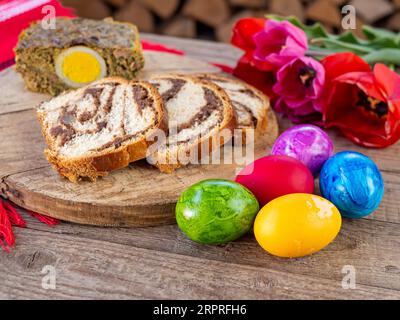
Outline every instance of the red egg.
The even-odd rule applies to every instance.
[[[284,195],[294,193],[313,193],[314,189],[314,181],[313,176],[308,168],[303,163],[296,159],[291,157],[281,155],[264,157],[257,160],[240,171],[235,180],[237,182],[251,190],[258,200],[261,207],[270,201]]]

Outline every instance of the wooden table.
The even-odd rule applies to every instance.
[[[29,226],[25,229],[14,228],[17,244],[11,254],[0,251],[0,299],[28,298],[129,299],[267,299],[400,299],[400,143],[384,150],[365,149],[357,147],[335,132],[329,132],[335,143],[336,151],[347,149],[360,151],[372,158],[382,170],[386,189],[381,207],[369,218],[357,220],[345,219],[340,234],[334,242],[321,252],[306,258],[287,260],[274,257],[261,250],[251,233],[237,241],[221,246],[198,245],[185,238],[175,225],[147,228],[102,228],[62,223],[53,229],[29,217],[20,209]],[[199,59],[233,66],[241,53],[229,45],[193,40],[187,40],[144,34],[144,39],[160,42],[185,51],[189,55]],[[56,268],[56,290],[42,289],[42,270],[47,264]],[[356,289],[343,289],[342,280],[345,275],[346,266],[355,267]],[[0,140],[0,162],[8,156],[9,150],[2,148],[5,144]],[[281,130],[291,125],[285,120],[280,120]]]

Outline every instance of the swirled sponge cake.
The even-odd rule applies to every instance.
[[[79,89],[62,94],[40,105],[37,112],[43,135],[49,148],[44,152],[48,160],[60,174],[74,182],[83,177],[93,180],[100,176],[106,175],[109,171],[128,166],[129,163],[146,157],[147,149],[151,142],[150,136],[158,130],[166,130],[167,123],[161,97],[155,88],[148,83],[131,81],[118,78],[108,78]]]
[[[48,93],[52,95],[56,95],[68,89],[81,87],[105,77],[118,76],[128,79],[133,79],[139,70],[143,68],[144,62],[137,26],[131,24],[113,21],[110,17],[101,21],[79,18],[56,18],[55,23],[55,28],[43,28],[40,21],[33,23],[20,34],[18,43],[15,49],[16,57],[16,69],[22,76],[28,89],[37,92]]]
[[[157,150],[150,155],[148,159],[163,172],[169,173],[182,166],[188,164],[186,156],[192,152],[197,150],[197,156],[201,157],[204,153],[205,148],[207,148],[207,156],[222,144],[228,141],[232,136],[233,129],[236,125],[236,121],[233,113],[233,109],[229,98],[225,92],[213,83],[195,78],[186,76],[171,75],[161,75],[153,77],[150,81],[158,90],[162,98],[168,114],[169,131],[169,135],[165,144],[159,146]],[[223,137],[217,138],[221,133],[224,129]]]
[[[222,75],[212,74],[201,74],[197,76],[201,79],[211,81],[226,91],[232,102],[237,120],[237,127],[243,130],[245,136],[245,129],[255,129],[255,135],[265,132],[267,125],[267,112],[270,106],[268,97],[255,88],[237,79],[230,78]]]

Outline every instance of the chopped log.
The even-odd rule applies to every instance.
[[[233,6],[240,6],[245,8],[254,9],[265,8],[267,4],[267,1],[265,0],[229,0],[230,5]]]
[[[214,0],[210,1],[198,0],[188,0],[185,5],[183,9],[183,15],[187,17],[192,18],[205,24],[211,27],[216,27],[229,18],[230,14],[230,9],[226,0]]]
[[[361,16],[366,23],[370,24],[384,17],[389,15],[393,12],[394,8],[392,4],[385,0],[353,0],[349,3],[356,8],[356,12]]]
[[[250,17],[260,17],[264,15],[262,12],[258,11],[244,10],[233,16],[232,18],[218,26],[215,33],[218,41],[229,43],[232,35],[232,29],[235,23],[240,19]]]
[[[302,22],[304,19],[304,10],[300,0],[273,0],[270,2],[270,6],[269,10],[271,13],[283,15],[293,15],[297,16]]]
[[[92,19],[102,19],[111,16],[111,11],[105,3],[100,0],[91,0],[88,6],[88,1],[74,0],[63,0],[61,3],[67,7],[71,7],[75,9],[75,13],[79,16]]]
[[[345,5],[345,2],[347,2],[347,0],[328,0],[331,1],[334,5],[339,6]]]
[[[328,26],[339,27],[341,26],[341,21],[342,17],[340,12],[337,7],[333,2],[325,0],[318,0],[310,4],[310,5],[306,10],[305,14],[307,18],[327,24]]]
[[[158,16],[164,19],[168,19],[169,18],[174,14],[178,7],[180,3],[180,0],[139,0],[142,4],[153,12]]]
[[[140,31],[149,32],[154,32],[155,28],[154,18],[150,11],[142,5],[138,0],[132,0],[123,7],[119,9],[115,15],[115,19],[119,21],[131,22],[137,25]]]
[[[172,20],[168,22],[161,28],[161,32],[164,34],[177,37],[181,37],[194,38],[196,37],[196,24],[194,20],[184,17],[177,17]]]
[[[105,0],[105,2],[117,8],[121,8],[121,7],[125,6],[128,1],[129,0]]]
[[[365,23],[364,21],[357,17],[356,18],[356,29],[354,30],[349,30],[352,32],[357,36],[365,39],[365,36],[363,32],[362,33],[362,28]]]
[[[388,21],[386,24],[387,28],[397,31],[400,31],[400,12],[398,12],[392,16]]]

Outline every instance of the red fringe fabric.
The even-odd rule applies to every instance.
[[[15,239],[13,234],[10,220],[5,207],[3,203],[0,199],[0,244],[6,252],[10,252],[9,248],[13,247],[15,243]]]
[[[12,230],[12,226],[24,228],[27,226],[25,221],[10,202],[0,199],[0,245],[8,254],[15,243],[15,238]],[[56,225],[60,222],[56,219],[46,216],[27,210],[29,214],[47,225],[52,226]]]
[[[57,219],[40,214],[29,210],[26,211],[33,217],[49,226],[54,226],[58,224],[60,222]]]
[[[24,228],[26,227],[26,223],[13,206],[8,202],[4,201],[4,202],[0,200],[1,204],[2,202],[3,207],[8,215],[8,217],[12,225],[19,227]]]

